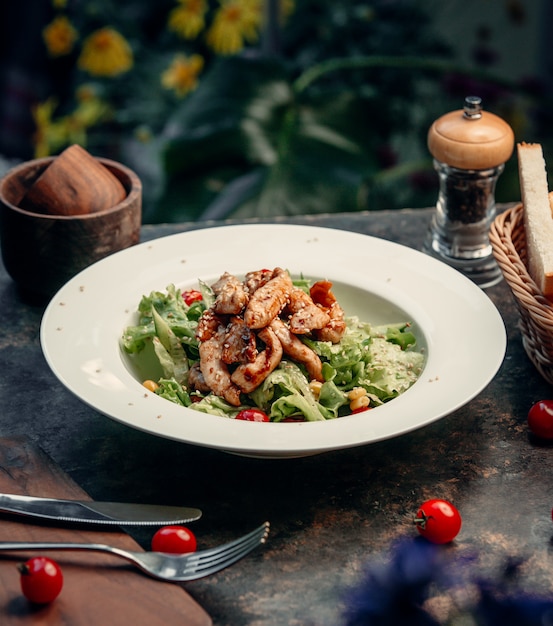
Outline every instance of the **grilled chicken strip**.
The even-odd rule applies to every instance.
[[[243,319],[237,316],[232,316],[226,329],[225,338],[223,344],[222,359],[226,364],[249,362],[253,362],[258,354],[255,333],[247,327]]]
[[[315,304],[309,294],[298,287],[293,287],[290,293],[290,299],[285,311],[291,313],[289,320],[290,330],[295,334],[306,334],[310,332],[314,329],[320,329],[326,326],[330,321],[330,316],[321,308]]]
[[[264,269],[255,271],[246,274],[244,282],[244,286],[250,295],[259,288],[265,284],[272,278],[274,274],[274,270]]]
[[[209,393],[211,390],[207,384],[201,372],[200,368],[199,363],[195,363],[189,370],[188,379],[188,387],[193,390],[198,391],[202,393]]]
[[[200,360],[199,369],[189,371],[189,386],[203,392],[210,390],[234,406],[240,406],[240,392],[249,393],[256,389],[279,364],[284,353],[305,367],[311,379],[323,382],[322,363],[318,355],[297,336],[310,333],[317,339],[338,344],[346,329],[344,313],[331,290],[332,282],[320,280],[312,286],[309,294],[294,286],[288,273],[279,267],[272,270],[265,269],[248,273],[243,283],[229,273],[224,273],[212,287],[216,296],[215,304],[201,315],[196,333],[199,344]],[[266,345],[258,352],[257,337]],[[286,322],[280,317],[281,313],[287,316]],[[234,371],[228,366],[238,364]]]
[[[316,339],[320,341],[327,341],[336,344],[340,342],[346,330],[346,324],[344,318],[344,312],[340,305],[336,302],[327,310],[330,316],[330,321],[324,328],[313,331],[313,334]]]
[[[288,273],[280,268],[276,268],[272,279],[262,286],[257,289],[251,296],[244,313],[244,319],[248,327],[252,329],[260,329],[266,327],[274,318],[278,316],[288,302],[293,285]]]
[[[213,305],[213,309],[216,313],[229,315],[240,313],[246,305],[249,297],[242,282],[238,280],[235,276],[226,271],[211,287],[216,297],[216,299]]]
[[[199,342],[206,341],[214,336],[217,332],[220,326],[224,326],[224,320],[220,317],[210,308],[204,311],[198,322],[195,335]]]
[[[311,286],[310,295],[315,303],[321,305],[328,314],[330,318],[329,323],[323,328],[314,330],[313,334],[316,339],[322,341],[329,341],[334,344],[339,343],[346,330],[345,315],[343,310],[337,301],[331,290],[332,284],[330,281],[318,281]]]
[[[294,360],[303,364],[306,368],[311,379],[324,382],[322,374],[322,363],[318,355],[312,349],[307,346],[296,336],[289,329],[280,318],[275,318],[270,324],[269,328],[274,331],[282,346],[283,352],[289,356]]]
[[[240,406],[240,389],[232,382],[228,368],[222,359],[223,345],[226,333],[225,329],[222,325],[214,335],[205,341],[201,341],[199,345],[200,363],[200,367],[201,373],[206,383],[213,393],[224,398],[230,404],[234,406]]]
[[[260,352],[253,363],[247,363],[239,365],[232,374],[231,378],[232,382],[240,388],[245,393],[249,393],[258,387],[273,370],[277,367],[281,360],[283,352],[281,343],[273,331],[269,328],[264,328],[258,332],[258,336],[266,345],[265,349]]]

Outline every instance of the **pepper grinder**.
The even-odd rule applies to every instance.
[[[444,115],[433,123],[428,133],[428,148],[433,157],[434,167],[439,177],[439,191],[436,207],[424,245],[423,251],[443,261],[461,272],[482,288],[490,287],[502,280],[502,273],[494,258],[489,238],[489,229],[496,215],[495,192],[496,183],[514,149],[514,134],[510,126],[498,116],[482,110],[482,99],[476,96],[465,97],[464,108]]]

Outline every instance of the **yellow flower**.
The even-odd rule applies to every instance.
[[[48,25],[43,30],[43,37],[49,55],[53,57],[63,56],[70,53],[78,36],[77,32],[68,19],[64,16],[58,16]]]
[[[34,142],[35,144],[35,158],[41,158],[49,155],[49,147],[47,137],[47,129],[51,122],[53,111],[56,105],[55,100],[51,99],[34,106],[31,111],[35,126]]]
[[[36,159],[56,153],[61,148],[73,144],[86,145],[88,128],[108,118],[110,111],[109,106],[98,98],[91,87],[84,85],[76,93],[78,104],[74,110],[67,115],[54,120],[53,115],[57,105],[57,101],[51,98],[33,107],[32,113],[36,128],[34,138]]]
[[[52,0],[52,4],[54,8],[59,9],[63,9],[65,8],[67,4],[67,0]]]
[[[40,158],[48,156],[56,149],[64,144],[66,140],[66,134],[63,125],[53,121],[53,113],[57,105],[57,100],[50,98],[44,102],[36,105],[32,108],[32,114],[35,124],[35,133],[34,137],[35,149],[35,158]]]
[[[106,119],[110,113],[110,109],[107,103],[100,99],[92,86],[85,84],[79,87],[75,93],[78,104],[70,117],[73,119],[73,126],[79,126],[86,128]]]
[[[125,38],[117,31],[110,27],[106,27],[96,31],[89,36],[84,43],[82,51],[78,61],[79,68],[91,74],[91,75],[113,77],[128,71],[133,66],[133,57],[131,47]]]
[[[230,55],[239,52],[247,42],[251,43],[256,41],[259,36],[259,31],[263,18],[261,0],[219,0],[220,6],[215,15],[213,23],[207,34],[207,43],[217,54]]]
[[[168,69],[162,74],[161,81],[163,86],[168,89],[173,89],[178,96],[182,97],[197,88],[198,83],[198,76],[203,68],[204,61],[201,56],[196,54],[188,57],[182,54],[176,54]]]
[[[207,5],[205,0],[178,0],[179,5],[172,10],[169,16],[168,25],[169,29],[187,39],[193,39],[202,31],[205,25],[205,15],[207,11]]]

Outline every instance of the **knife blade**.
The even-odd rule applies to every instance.
[[[203,512],[197,508],[144,504],[71,500],[8,494],[0,494],[0,511],[9,513],[60,522],[129,526],[137,526],[183,524],[198,520]]]

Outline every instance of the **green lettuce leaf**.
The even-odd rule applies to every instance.
[[[239,411],[247,407],[246,406],[236,407],[231,405],[222,398],[211,393],[198,402],[193,403],[192,408],[198,411],[214,415],[218,415],[223,417],[232,418],[236,417]]]
[[[190,397],[185,388],[173,378],[174,379],[162,379],[158,381],[159,387],[156,391],[156,394],[170,401],[183,406],[188,407],[192,404]]]
[[[419,377],[424,365],[424,354],[414,350],[416,339],[413,333],[407,330],[411,327],[404,323],[394,325],[373,327],[367,323],[359,321],[357,317],[346,318],[346,332],[339,344],[304,340],[324,360],[323,373],[325,380],[332,380],[340,390],[347,391],[357,387],[364,387],[371,399],[373,405],[378,405],[398,396],[411,386]]]
[[[259,408],[268,413],[271,421],[280,421],[293,416],[303,415],[307,421],[317,421],[334,417],[330,411],[317,403],[306,377],[297,365],[288,361],[283,361],[250,396]]]
[[[382,338],[374,338],[371,344],[371,360],[363,377],[358,381],[369,393],[377,396],[382,403],[396,397],[408,389],[420,376],[424,363],[424,355],[419,352],[402,350],[398,344],[390,342]]]
[[[197,341],[195,337],[195,332],[198,320],[205,308],[205,302],[195,302],[190,306],[186,305],[182,297],[182,293],[173,285],[169,285],[165,293],[154,291],[148,296],[143,296],[138,307],[139,319],[137,325],[126,327],[121,340],[121,344],[126,353],[138,353],[144,349],[148,340],[152,340],[156,333],[156,328],[153,317],[154,310],[180,340],[193,354],[197,354]]]
[[[322,386],[319,394],[318,403],[322,406],[335,418],[339,416],[339,409],[344,406],[349,406],[349,401],[346,393],[338,388],[336,384],[332,381],[326,381]]]
[[[381,326],[373,328],[373,334],[376,336],[382,336],[389,342],[398,344],[402,350],[405,350],[416,345],[416,339],[414,334],[410,331],[411,325],[403,323],[387,326]]]
[[[184,383],[187,378],[189,369],[189,362],[183,346],[164,318],[152,307],[152,316],[154,323],[156,334],[153,339],[154,350],[159,360],[166,378],[175,378],[180,384]]]

